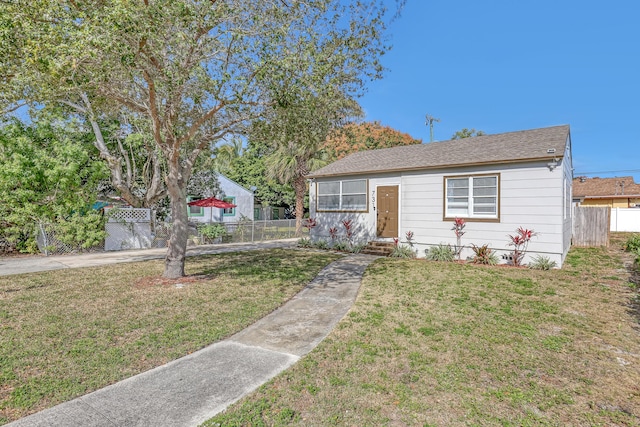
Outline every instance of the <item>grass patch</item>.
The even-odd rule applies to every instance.
[[[614,239],[612,248],[573,248],[563,269],[547,271],[498,267],[490,268],[464,264],[382,259],[368,267],[356,304],[326,339],[299,363],[204,425],[389,425],[470,426],[640,425],[640,316],[631,303],[638,292],[627,284],[628,273],[623,266],[622,241]]]
[[[187,258],[186,268],[188,276],[178,281],[162,280],[163,261],[153,261],[0,277],[0,425],[97,389],[188,354],[239,331],[275,309],[301,290],[328,263],[338,258],[335,254],[289,250],[270,250],[215,255]]]

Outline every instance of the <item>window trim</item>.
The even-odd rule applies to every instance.
[[[199,213],[192,213],[191,210],[194,206],[187,206],[187,211],[188,217],[204,217],[205,213],[204,211],[204,207],[199,207],[200,210]],[[201,198],[190,196],[187,198],[187,202],[195,201],[196,200],[200,200]]]
[[[316,181],[315,196],[316,212],[339,213],[369,213],[369,199],[368,195],[369,191],[369,180],[365,178],[359,178],[357,179],[340,179]],[[352,193],[348,195],[360,194],[364,194],[365,198],[365,209],[342,209],[342,202],[343,194],[342,190],[344,182],[353,182],[356,181],[365,181],[365,188],[364,193]],[[341,206],[337,209],[321,209],[319,206],[319,199],[320,195],[319,190],[319,184],[331,183],[332,182],[338,182],[340,185],[339,202]]]
[[[233,208],[228,208],[232,210],[232,212],[228,213],[224,212],[228,209],[223,209],[223,217],[229,217],[236,216],[237,208],[237,206]],[[234,204],[235,204],[236,198],[235,196],[224,196],[222,200],[229,203]]]
[[[449,221],[454,220],[456,217],[465,219],[468,222],[500,222],[501,216],[501,174],[497,172],[496,173],[476,174],[452,175],[443,176],[443,221]],[[463,215],[447,215],[448,202],[447,191],[447,181],[450,179],[459,179],[466,178],[470,180],[470,189],[473,189],[472,180],[470,179],[481,178],[484,177],[497,177],[496,214],[495,216],[478,216],[471,213],[465,216]],[[470,201],[473,198],[473,194],[467,196]],[[472,207],[472,200],[468,205]]]

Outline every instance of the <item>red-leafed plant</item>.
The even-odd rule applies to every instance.
[[[348,241],[350,245],[353,245],[352,239],[354,231],[353,230],[353,221],[351,220],[342,220],[342,223],[345,229],[346,236]]]
[[[456,217],[454,220],[454,225],[452,229],[456,236],[456,245],[454,249],[457,259],[460,260],[461,252],[462,250],[461,237],[466,233],[462,230],[466,227],[465,219]]]
[[[507,244],[510,246],[514,246],[514,249],[511,253],[511,260],[514,266],[518,267],[522,265],[522,261],[524,257],[530,241],[532,237],[536,236],[539,234],[531,230],[520,227],[516,230],[517,234],[508,236],[511,241]]]
[[[310,217],[303,220],[303,227],[307,228],[307,229],[309,232],[318,225],[316,219]]]
[[[394,243],[394,246],[397,248],[399,244],[399,239],[394,237],[393,239]]]
[[[332,227],[329,229],[329,233],[333,243],[334,242],[337,238],[338,231],[337,227]]]

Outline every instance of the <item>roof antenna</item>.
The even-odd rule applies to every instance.
[[[433,142],[433,123],[436,122],[440,122],[440,119],[433,116],[427,113],[425,117],[425,125],[430,127],[430,142]]]

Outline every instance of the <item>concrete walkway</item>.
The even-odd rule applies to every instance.
[[[48,256],[0,257],[0,276],[73,268],[98,266],[117,263],[134,262],[156,259],[163,259],[167,252],[166,248],[101,252],[73,255]],[[278,240],[243,243],[237,243],[206,245],[187,247],[187,257],[208,254],[265,249],[295,247],[297,239]]]
[[[8,424],[12,427],[77,426],[89,427],[138,426],[197,426],[292,365],[324,339],[349,309],[355,300],[364,270],[377,257],[366,255],[350,255],[332,263],[320,272],[318,276],[297,295],[283,306],[248,328],[225,340],[185,357],[63,404]]]

